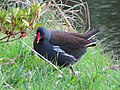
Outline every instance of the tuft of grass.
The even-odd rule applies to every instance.
[[[15,42],[0,44],[0,86],[1,90],[9,90],[7,89],[15,90],[13,89],[22,90],[30,89],[33,90],[51,90],[55,89],[56,90],[119,90],[120,88],[120,72],[118,69],[114,70],[109,69],[108,67],[113,65],[108,61],[110,60],[109,55],[103,53],[102,49],[98,46],[93,48],[89,48],[87,53],[83,56],[82,60],[80,61],[75,65],[74,66],[75,70],[79,71],[79,75],[78,77],[80,81],[80,83],[78,83],[77,79],[73,76],[71,76],[69,69],[70,68],[64,68],[60,69],[64,72],[64,75],[61,77],[59,77],[59,72],[52,67],[51,65],[47,64],[44,60],[40,59],[37,55],[33,55],[31,51],[20,41],[13,41]],[[25,37],[27,38],[23,39],[26,43],[32,47],[33,37]]]

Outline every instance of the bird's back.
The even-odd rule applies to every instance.
[[[51,32],[51,36],[50,43],[54,44],[52,45],[56,45],[61,46],[59,47],[67,53],[74,56],[76,59],[80,59],[87,51],[87,47],[95,46],[95,41],[97,41],[93,38],[90,38],[95,35],[100,31],[98,29],[94,29],[96,30],[89,31],[84,34],[76,33],[69,32],[59,31],[53,31]]]

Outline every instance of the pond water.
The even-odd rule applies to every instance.
[[[104,47],[106,48],[106,51],[113,51],[115,55],[117,55],[119,59],[120,57],[120,0],[83,0],[87,2],[88,2],[89,8],[90,8],[91,20],[91,28],[94,27],[100,27],[101,33],[100,31],[99,38],[100,39],[105,40],[101,43],[105,45]]]

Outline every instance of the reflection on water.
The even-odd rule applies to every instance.
[[[99,36],[100,39],[104,39],[106,40],[103,42],[102,43],[107,46],[107,49],[106,50],[110,51],[114,51],[116,55],[118,55],[120,58],[120,0],[85,0],[83,1],[87,1],[89,5],[91,14],[91,26],[94,27],[100,27],[101,32]],[[106,37],[108,39],[105,39]]]

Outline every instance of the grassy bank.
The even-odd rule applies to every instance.
[[[79,62],[74,66],[75,70],[79,71],[79,78],[80,82],[79,84],[76,78],[76,77],[70,75],[70,73],[69,68],[61,69],[64,73],[64,76],[60,77],[57,76],[59,76],[59,72],[52,67],[52,66],[48,64],[43,60],[42,60],[36,55],[32,55],[31,50],[27,47],[20,41],[15,41],[11,43],[8,43],[0,44],[0,90],[9,90],[7,89],[16,90],[119,90],[120,88],[120,71],[118,70],[112,70],[107,67],[112,66],[112,63],[110,63],[109,55],[105,54],[102,53],[102,49],[98,46],[93,48],[89,48],[87,53],[84,56],[80,62]],[[29,37],[31,38],[27,38],[23,39],[26,43],[32,47],[33,37]]]

